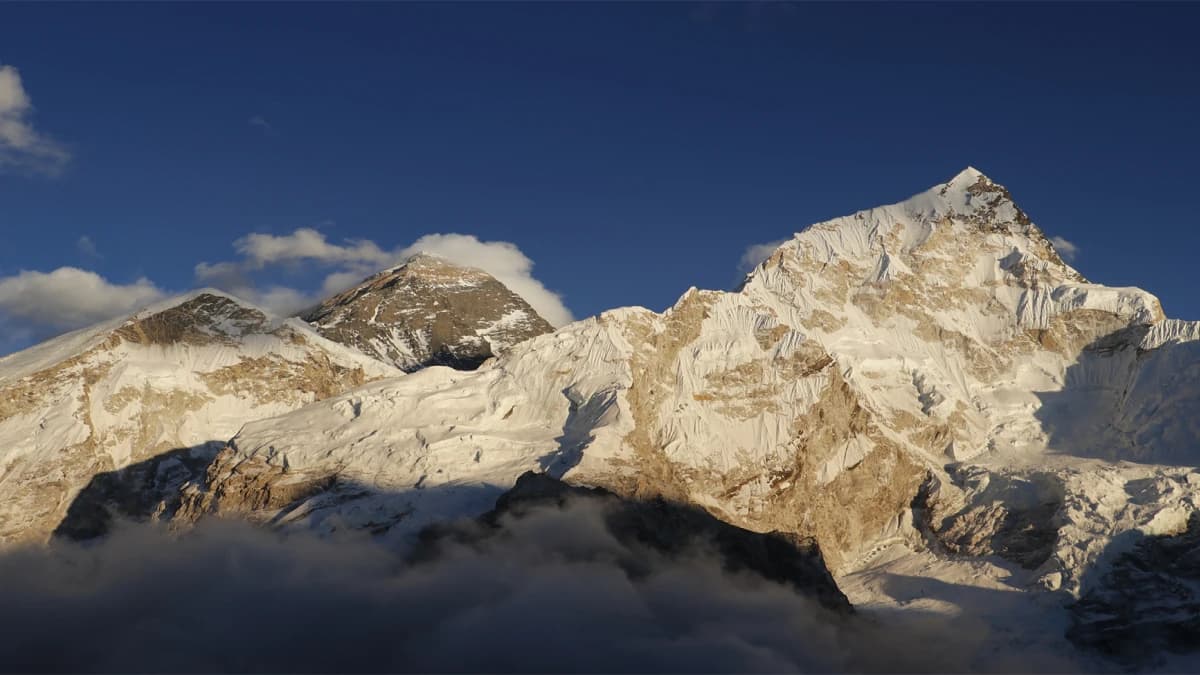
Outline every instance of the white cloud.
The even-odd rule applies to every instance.
[[[322,299],[352,286],[371,274],[396,262],[399,253],[382,250],[374,241],[358,240],[338,244],[329,242],[324,234],[313,228],[299,228],[288,235],[252,233],[236,240],[233,247],[241,256],[241,260],[212,263],[202,262],[193,267],[197,283],[218,288],[280,315],[292,315],[314,305]],[[260,288],[253,278],[255,273],[267,267],[307,261],[335,270],[326,276],[319,293],[311,294],[281,285]]]
[[[1055,249],[1064,260],[1068,262],[1074,261],[1078,254],[1079,248],[1076,244],[1060,236],[1053,236],[1050,240]]]
[[[263,117],[257,115],[250,118],[248,122],[249,125],[260,129],[269,136],[273,136],[275,132],[273,125]]]
[[[165,293],[144,277],[129,285],[113,284],[94,272],[71,267],[61,267],[51,272],[22,271],[13,276],[0,278],[0,315],[23,324],[26,330],[43,333],[72,329],[133,312],[163,297]]]
[[[251,302],[277,315],[284,316],[295,315],[317,304],[323,297],[304,293],[296,289],[280,285],[273,285],[263,289],[256,289],[248,295],[240,295]]]
[[[330,244],[324,234],[313,228],[300,228],[287,235],[277,235],[253,233],[239,239],[234,244],[235,249],[252,264],[260,267],[266,265],[293,261],[310,260],[328,263],[372,263],[383,266],[395,261],[395,254],[383,250],[373,242],[366,240],[347,241],[345,245]]]
[[[224,262],[211,264],[202,262],[195,266],[194,273],[198,284],[217,288],[279,315],[293,315],[315,304],[321,299],[298,290],[279,285],[273,285],[263,289],[258,288],[248,274],[243,264],[232,262]]]
[[[60,143],[35,131],[31,121],[33,107],[30,98],[26,92],[19,72],[11,66],[0,65],[0,170],[13,169],[38,172],[53,175],[59,173],[70,160],[70,154]]]
[[[327,275],[322,285],[321,294],[322,298],[330,297],[348,289],[356,285],[375,272],[380,271],[375,269],[365,270],[361,268],[351,269],[353,270],[334,272]]]
[[[197,282],[202,285],[211,286],[231,292],[233,288],[248,287],[252,284],[241,264],[230,262],[210,263],[202,262],[194,266],[194,272]]]
[[[433,254],[459,265],[475,267],[486,271],[523,299],[551,324],[558,327],[574,320],[572,313],[564,304],[560,295],[548,289],[532,275],[533,262],[513,243],[500,241],[484,242],[471,235],[450,233],[425,235],[402,251],[401,257],[405,258],[420,252]]]
[[[739,262],[739,271],[746,273],[752,270],[769,257],[776,249],[787,241],[787,238],[770,242],[750,245],[744,252]]]

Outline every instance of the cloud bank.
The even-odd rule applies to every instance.
[[[163,297],[165,293],[149,280],[142,278],[130,284],[114,284],[94,272],[72,267],[61,267],[48,273],[33,271],[22,271],[12,276],[0,278],[0,314],[9,322],[20,322],[34,334],[39,335],[76,328],[132,312]]]
[[[977,668],[989,631],[966,617],[934,617],[915,612],[879,619],[837,616],[787,587],[747,574],[729,574],[701,551],[673,560],[626,547],[607,530],[600,507],[579,503],[503,520],[503,534],[468,543],[447,543],[433,559],[407,563],[365,538],[318,539],[302,534],[284,536],[232,522],[210,522],[177,539],[151,526],[126,527],[93,545],[27,549],[0,555],[0,664],[17,671],[126,672],[855,672],[965,671]],[[1008,647],[1015,660],[981,664],[999,671],[1061,670],[1070,663]]]
[[[71,159],[69,151],[57,141],[38,132],[32,125],[33,105],[24,87],[22,79],[17,69],[11,66],[0,65],[0,170],[19,170],[54,175],[59,173]]]

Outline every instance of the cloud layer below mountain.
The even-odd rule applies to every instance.
[[[469,544],[448,544],[434,560],[408,564],[366,538],[317,539],[307,535],[280,535],[229,522],[207,524],[174,539],[155,526],[127,526],[91,546],[62,545],[9,552],[0,558],[0,665],[20,671],[360,672],[367,671],[547,672],[960,671],[976,669],[990,632],[978,622],[916,613],[880,618],[835,616],[790,589],[753,576],[728,574],[703,553],[671,560],[645,553],[636,570],[619,563],[631,554],[607,529],[599,507],[583,504],[506,521],[504,534]],[[1048,655],[1014,652],[1010,662],[983,664],[998,670],[1061,670],[1071,664]]]

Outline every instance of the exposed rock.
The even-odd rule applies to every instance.
[[[325,301],[303,316],[324,336],[409,372],[430,365],[442,365],[469,370],[520,342],[551,331],[552,327],[521,298],[482,270],[458,266],[431,255],[419,254],[401,265],[372,276],[357,286]]]
[[[1063,506],[1065,489],[1060,480],[1048,473],[1033,473],[1021,475],[1004,475],[979,467],[959,466],[950,468],[950,476],[961,493],[949,498],[938,484],[922,492],[924,498],[916,504],[928,514],[927,528],[946,552],[959,555],[978,556],[996,555],[1030,569],[1038,568],[1052,556],[1060,525],[1059,512]]]

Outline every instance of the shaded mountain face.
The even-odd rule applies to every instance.
[[[1075,643],[1108,653],[1132,669],[1167,665],[1166,672],[1171,672],[1168,656],[1196,650],[1200,642],[1200,513],[1194,511],[1179,531],[1171,534],[1147,535],[1139,531],[1127,531],[1122,551],[1117,553],[1110,568],[1100,573],[1085,595],[1071,607],[1073,624],[1068,634]]]
[[[525,340],[551,331],[552,327],[521,298],[482,270],[454,265],[437,257],[420,253],[400,266],[374,275],[357,286],[327,300],[303,316],[324,336],[409,372],[430,365],[443,365],[464,370],[474,369],[488,359]]]
[[[477,546],[486,539],[504,535],[504,526],[510,521],[544,513],[546,509],[562,510],[582,505],[600,509],[607,532],[623,545],[623,554],[615,562],[634,576],[651,567],[650,555],[660,555],[672,560],[685,560],[689,557],[712,557],[729,573],[747,572],[786,586],[840,615],[849,615],[853,609],[827,569],[819,547],[814,540],[777,533],[759,533],[732,526],[693,506],[672,503],[662,499],[639,501],[622,499],[607,490],[572,486],[546,474],[527,472],[518,478],[515,485],[498,499],[494,508],[478,518],[479,527],[462,523],[431,526],[420,534],[421,545],[416,552],[416,559],[437,559],[439,547],[446,541]]]
[[[96,534],[103,530],[109,506],[136,501],[141,512],[157,510],[196,471],[201,471],[223,443],[248,421],[285,412],[398,371],[324,339],[298,320],[280,320],[217,291],[198,291],[129,317],[72,333],[0,360],[0,543],[39,541],[65,525],[66,534]],[[125,467],[152,461],[154,471],[131,483],[117,479]],[[89,485],[89,492],[70,520],[67,511]]]

